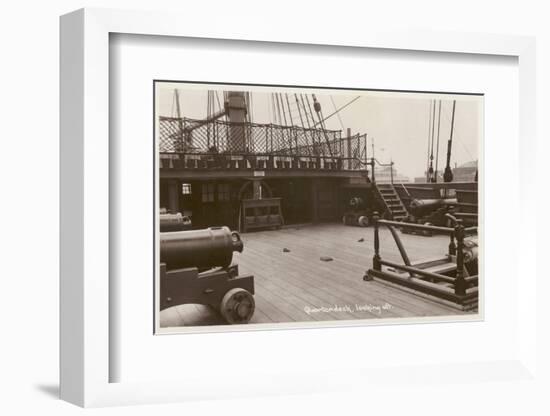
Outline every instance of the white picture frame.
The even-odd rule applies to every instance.
[[[208,377],[181,377],[181,381],[110,382],[109,364],[118,358],[110,349],[109,307],[109,275],[111,266],[109,252],[109,174],[111,161],[109,155],[109,36],[114,33],[179,37],[308,44],[341,47],[374,48],[445,53],[503,55],[517,58],[519,67],[519,136],[520,189],[516,190],[520,198],[519,213],[526,213],[529,206],[536,203],[534,183],[527,179],[527,166],[536,156],[535,118],[535,39],[528,37],[463,33],[442,33],[402,32],[350,27],[336,36],[319,30],[290,30],[281,32],[277,25],[265,22],[245,34],[234,32],[234,22],[219,20],[215,26],[204,26],[200,20],[186,19],[178,14],[98,9],[83,9],[61,17],[61,288],[61,398],[82,407],[181,401],[202,398],[252,396],[277,392],[298,393],[345,389],[353,384],[360,389],[374,386],[381,381],[397,377],[409,383],[437,381],[441,371],[450,370],[453,378],[468,384],[480,383],[486,379],[518,382],[529,380],[537,384],[536,288],[539,277],[528,245],[520,245],[517,256],[522,265],[522,280],[525,284],[517,293],[517,354],[506,360],[491,362],[486,361],[457,364],[451,360],[438,366],[417,364],[414,377],[406,377],[408,370],[369,367],[368,372],[346,368],[319,368],[319,372],[295,374],[290,368],[283,368],[279,374],[247,382],[241,381],[228,388]],[[520,215],[518,240],[535,241],[536,220],[533,215]],[[319,374],[328,375],[319,383]]]

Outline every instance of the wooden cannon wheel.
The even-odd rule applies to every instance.
[[[362,227],[368,227],[369,223],[369,220],[367,216],[360,216],[358,219],[358,225]]]
[[[244,324],[249,322],[253,315],[255,308],[255,303],[253,295],[245,289],[239,288],[233,288],[226,293],[221,301],[220,310],[221,314],[228,324]]]
[[[342,217],[342,221],[344,225],[356,225],[362,227],[368,227],[369,225],[369,219],[367,215],[359,215],[354,213],[352,214],[348,213]]]

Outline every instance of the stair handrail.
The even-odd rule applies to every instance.
[[[376,157],[371,157],[369,162],[366,162],[371,165],[372,171],[372,175],[371,173],[372,178],[372,182],[375,183],[375,162],[380,166],[384,167],[388,166],[392,167],[390,169],[391,183],[393,186],[393,168],[394,162],[392,161],[389,163],[382,163],[375,158]]]
[[[410,193],[403,183],[399,184],[401,185],[407,195],[407,196],[411,198],[411,194]]]
[[[373,160],[380,166],[384,167],[389,166],[393,166],[394,164],[394,162],[393,161],[389,163],[383,163],[379,161],[379,160],[375,158],[371,158],[371,160]]]

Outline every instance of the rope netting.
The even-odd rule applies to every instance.
[[[186,118],[160,117],[159,122],[159,149],[161,153],[195,153],[199,154],[212,153],[241,154],[283,155],[292,156],[324,156],[361,159],[366,158],[366,135],[355,135],[350,138],[342,137],[342,130],[327,130],[270,124],[244,123],[234,123],[218,120],[208,122]],[[360,165],[358,160],[355,164]]]

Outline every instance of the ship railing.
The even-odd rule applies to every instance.
[[[298,156],[321,156],[357,158],[366,159],[367,134],[359,134],[343,137],[341,130],[332,130],[271,124],[245,123],[238,123],[219,120],[208,121],[183,118],[159,117],[157,135],[157,145],[160,152],[189,153],[205,153],[216,152],[221,154],[246,152],[257,154],[262,153]]]
[[[362,171],[366,173],[368,164],[357,158],[334,156],[317,156],[276,153],[250,153],[246,152],[218,153],[190,152],[192,153],[160,152],[160,169],[197,170],[207,170],[211,169],[224,170],[281,170],[285,169],[300,170],[358,171]]]
[[[373,270],[377,272],[382,272],[382,266],[390,267],[402,271],[408,272],[411,278],[417,275],[439,282],[451,283],[454,287],[454,295],[458,297],[463,297],[467,296],[466,290],[469,284],[477,281],[477,276],[465,276],[464,271],[464,240],[467,235],[477,234],[477,227],[464,227],[461,220],[449,214],[445,214],[452,221],[453,227],[446,227],[407,223],[380,219],[379,215],[376,211],[373,216],[374,230],[374,247],[375,253],[373,259]],[[450,239],[448,250],[449,257],[456,257],[456,276],[453,278],[442,274],[430,272],[413,266],[407,252],[397,231],[397,228],[406,227],[418,231],[429,231],[449,235]],[[381,226],[387,227],[391,234],[395,242],[404,264],[401,264],[383,259],[380,257],[380,241],[379,230]],[[432,290],[438,292],[437,288]],[[442,290],[440,294],[445,293]]]

